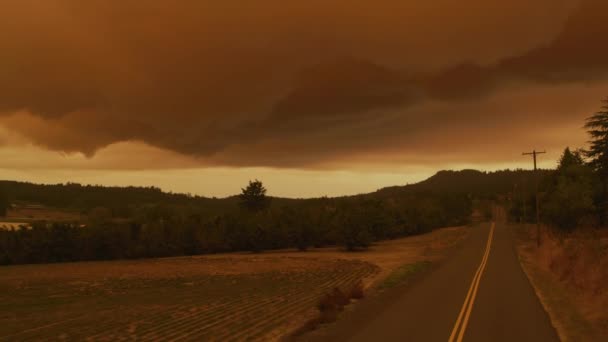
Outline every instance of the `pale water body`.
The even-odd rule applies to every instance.
[[[28,223],[20,222],[4,222],[0,221],[0,229],[7,230],[17,229],[21,226],[29,226],[29,224]]]

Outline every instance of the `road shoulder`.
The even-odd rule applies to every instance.
[[[601,335],[597,329],[582,315],[577,307],[576,298],[574,291],[558,279],[556,275],[543,268],[534,252],[534,241],[528,238],[528,233],[523,227],[513,226],[516,239],[518,257],[523,270],[535,291],[546,312],[550,318],[552,324],[562,341],[605,341],[607,337]]]

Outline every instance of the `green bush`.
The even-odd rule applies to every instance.
[[[546,222],[561,230],[570,231],[576,228],[580,221],[593,213],[595,209],[594,202],[594,185],[596,185],[596,179],[591,168],[584,164],[582,159],[579,153],[573,153],[567,148],[563,154],[558,167],[553,177],[544,201],[541,211]]]

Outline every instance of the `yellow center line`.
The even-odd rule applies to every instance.
[[[461,342],[463,338],[472,310],[473,304],[475,300],[481,277],[485,269],[489,255],[495,227],[495,223],[493,221],[489,234],[483,258],[475,274],[470,286],[466,297],[454,327],[449,338],[448,342],[455,342],[453,341]],[[455,341],[456,334],[459,331],[458,337]]]

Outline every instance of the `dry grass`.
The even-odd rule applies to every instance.
[[[281,251],[266,253],[266,255],[295,256],[294,255],[326,259],[333,259],[356,260],[374,264],[380,268],[379,274],[372,278],[365,279],[364,284],[366,288],[380,284],[397,269],[409,264],[428,261],[436,261],[442,258],[446,249],[456,244],[467,236],[469,230],[464,227],[450,227],[436,230],[426,234],[376,243],[365,252],[348,252],[340,248],[323,248],[311,250],[307,252]]]
[[[363,282],[359,280],[352,286],[348,294],[349,298],[351,298],[357,300],[363,299],[365,296],[365,290]]]
[[[342,311],[344,307],[350,303],[350,297],[342,290],[338,287],[334,287],[330,292],[323,295],[319,301],[317,305],[318,310],[322,313],[329,312],[337,312]]]
[[[404,265],[400,267],[395,270],[387,277],[384,280],[378,287],[382,290],[391,288],[403,284],[407,284],[410,279],[417,274],[429,268],[432,264],[428,261],[420,261],[418,262]]]
[[[525,229],[520,232],[519,251],[524,267],[547,309],[562,339],[568,341],[581,341],[608,340],[608,271],[608,237],[605,231],[585,230],[572,235],[564,236],[558,236],[545,230],[542,237],[543,243],[539,249],[531,241],[531,229]]]
[[[351,304],[352,300],[359,300],[365,297],[365,292],[363,282],[360,280],[353,284],[345,291],[339,287],[337,287],[322,296],[317,303],[318,315],[311,318],[299,327],[290,333],[289,338],[293,338],[316,329],[320,325],[334,322],[338,317],[339,313],[344,310],[344,307]]]
[[[443,250],[460,239],[466,230],[462,228],[449,228],[421,236],[380,243],[365,253],[346,253],[337,248],[327,248],[304,252],[280,251],[261,254],[238,253],[208,256],[154,259],[130,261],[88,262],[44,265],[0,266],[0,340],[51,339],[84,340],[108,340],[131,339],[154,340],[277,340],[315,315],[321,297],[337,288],[349,299],[363,297],[365,289],[402,264],[438,258]]]

